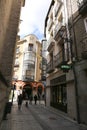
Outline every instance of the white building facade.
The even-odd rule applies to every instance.
[[[64,5],[63,1],[59,1],[55,0],[57,1],[52,1],[51,5],[49,9],[48,14],[46,18],[45,27],[45,33],[48,43],[47,41],[48,47],[47,65],[47,81],[46,96],[47,100],[46,100],[47,105],[51,105],[65,112],[67,112],[67,95],[66,78],[66,73],[63,72],[60,68],[60,67],[62,64],[66,64],[70,59],[69,58],[70,53],[69,51],[68,42],[65,41],[67,40],[62,39],[61,34],[62,32],[63,37],[66,38],[67,33],[66,29],[67,17],[67,11]]]
[[[77,14],[76,10],[78,10],[76,1],[68,0],[52,0],[51,4],[48,11],[45,21],[45,36],[47,40],[48,49],[47,62],[47,71],[46,90],[46,102],[47,106],[51,106],[50,105],[58,109],[74,120],[76,120],[79,122],[86,122],[86,116],[83,117],[84,111],[86,114],[86,109],[84,106],[85,106],[84,101],[82,101],[78,100],[79,97],[80,96],[82,100],[81,91],[79,91],[79,96],[78,95],[77,88],[77,86],[79,90],[79,84],[82,84],[81,79],[77,77],[78,72],[75,70],[79,70],[81,66],[77,65],[76,68],[74,68],[75,60],[73,53],[76,54],[76,52],[74,49],[73,44],[75,47],[75,42],[72,38],[73,42],[72,46],[71,44],[72,42],[71,39],[71,34],[73,38],[73,34],[74,35],[71,28],[71,32],[70,30],[70,26],[72,28],[73,24],[71,23],[70,25],[70,20],[72,20],[72,14],[76,15]],[[83,104],[83,109],[81,104],[80,106],[80,103]],[[84,90],[83,97],[84,97],[85,92]],[[77,34],[78,34],[80,30],[79,30]],[[77,28],[76,31],[77,33]]]

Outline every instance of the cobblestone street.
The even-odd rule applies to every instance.
[[[11,114],[8,114],[7,116],[8,120],[5,120],[2,122],[0,130],[55,130],[53,129],[58,130],[87,130],[87,128],[84,126],[79,125],[75,122],[70,120],[71,119],[66,119],[65,117],[60,115],[57,111],[54,110],[56,109],[48,108],[45,106],[41,104],[37,104],[37,105],[34,104],[30,105],[30,103],[28,108],[26,108],[24,103],[22,106],[22,109],[20,110],[18,110],[18,107],[16,103],[12,106],[12,110]]]

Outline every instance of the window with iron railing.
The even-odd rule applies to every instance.
[[[55,67],[60,67],[60,65],[64,63],[64,64],[68,62],[69,58],[69,52],[68,48],[62,48],[55,56]]]
[[[47,73],[49,73],[53,72],[55,68],[54,64],[54,60],[51,59],[49,62],[48,64],[47,62],[47,66],[46,69]]]

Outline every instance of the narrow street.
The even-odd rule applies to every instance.
[[[37,105],[34,104],[34,102],[31,106],[30,103],[28,108],[26,108],[24,103],[23,102],[22,109],[20,110],[18,110],[18,107],[16,102],[14,105],[13,103],[12,110],[11,114],[8,114],[7,116],[8,120],[4,120],[2,123],[0,130],[87,130],[87,128],[83,127],[84,126],[79,125],[75,122],[68,119],[67,119],[59,114],[57,113],[59,112],[55,111],[51,108],[47,108],[47,107],[43,105],[38,103]]]

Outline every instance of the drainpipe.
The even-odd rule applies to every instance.
[[[75,86],[75,90],[76,102],[76,107],[77,117],[77,121],[80,125],[80,118],[79,105],[78,96],[78,92],[77,79],[75,67],[74,63],[72,61],[72,68],[74,75]]]
[[[76,103],[77,117],[77,122],[80,123],[80,115],[79,106],[78,95],[78,91],[77,78],[76,73],[75,64],[73,60],[73,52],[72,54],[72,58],[71,56],[72,60],[72,67],[74,75],[75,85],[75,89]],[[76,57],[78,60],[77,48],[76,41],[76,37],[74,27],[73,18],[72,5],[71,0],[70,0],[71,14],[72,23],[72,27],[74,39],[75,47]],[[72,49],[72,44],[71,46],[71,51]]]
[[[73,52],[72,52],[72,42],[70,38],[70,29],[68,25],[68,21],[67,21],[67,29],[69,34],[68,35],[69,37],[68,38],[70,39],[70,43],[69,44],[71,45],[69,47],[70,47],[70,53],[72,53],[70,54],[72,56],[70,58],[72,63],[72,70],[73,70],[73,74],[74,74],[74,81],[75,81],[76,113],[77,113],[77,122],[80,123],[80,112],[79,112],[79,102],[78,102],[78,86],[77,86],[77,76],[76,76],[76,69],[75,69],[75,64],[73,60]],[[69,1],[66,0],[66,2],[65,5],[66,7],[65,8],[67,8],[65,9],[66,10],[67,20],[69,20],[69,12],[71,12],[72,31],[73,31],[73,36],[74,36],[74,43],[75,43],[75,52],[76,52],[76,57],[78,57],[78,55],[77,55],[76,37],[75,37],[75,30],[74,30],[74,25],[73,25],[73,13],[72,13],[72,4],[71,4],[71,0]],[[67,5],[68,5],[68,2],[70,4],[70,8],[71,10],[69,10]],[[70,2],[70,3],[69,2]]]

